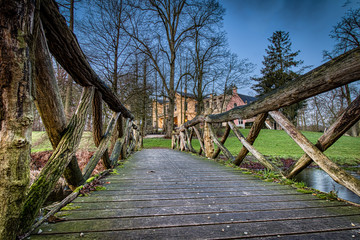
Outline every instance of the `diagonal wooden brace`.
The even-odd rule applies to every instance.
[[[278,111],[272,111],[268,113],[288,134],[303,150],[307,155],[311,158],[336,182],[344,186],[359,196],[360,196],[360,181],[345,171],[336,164],[329,159],[299,131],[296,128],[283,114]]]
[[[216,133],[215,135],[214,130],[212,124],[209,123],[209,125],[210,135],[214,143],[219,147],[224,154],[228,160],[234,161],[235,158],[234,157],[230,152],[217,138]]]
[[[243,145],[245,147],[254,155],[265,168],[266,166],[266,168],[279,173],[283,176],[284,176],[281,170],[275,165],[268,160],[253,146],[247,141],[243,135],[235,126],[230,120],[228,123],[231,128],[237,137]]]
[[[260,131],[263,126],[268,115],[267,113],[262,113],[257,116],[252,127],[251,128],[247,137],[246,138],[247,142],[249,142],[252,146],[255,141]],[[241,150],[237,156],[234,162],[235,165],[239,166],[247,154],[249,152],[247,148],[243,146]]]
[[[355,124],[360,120],[360,96],[353,101],[341,115],[330,127],[318,140],[315,146],[322,152],[329,148],[333,144],[347,131]],[[292,178],[296,176],[300,172],[309,165],[311,164],[312,160],[307,154],[304,154],[287,172],[286,178]]]
[[[220,142],[222,144],[224,144],[228,137],[231,129],[229,125],[227,123],[226,128],[224,134],[221,139]],[[211,157],[213,159],[217,158],[217,157],[219,154],[221,150],[220,148],[217,148],[214,153]]]
[[[200,156],[202,152],[205,153],[205,150],[203,140],[199,131],[194,125],[193,127],[192,127],[195,132],[200,144],[200,149],[199,154]]]

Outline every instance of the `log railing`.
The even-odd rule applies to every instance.
[[[189,130],[194,133],[200,143],[200,150],[198,154],[214,159],[218,156],[221,151],[225,157],[236,165],[240,165],[247,154],[249,152],[267,169],[277,172],[285,178],[292,178],[304,169],[313,161],[323,170],[336,182],[344,186],[359,196],[360,196],[360,181],[348,173],[328,158],[323,152],[333,144],[360,119],[360,97],[356,98],[341,115],[323,135],[314,146],[279,110],[283,107],[299,102],[308,98],[358,80],[360,79],[360,48],[356,48],[328,62],[300,77],[296,80],[270,93],[256,101],[248,105],[236,107],[224,113],[213,115],[199,115],[179,127],[172,137],[172,149],[176,148],[182,151],[194,150],[191,142],[192,136],[188,135]],[[304,151],[304,155],[292,166],[288,169],[283,171],[276,166],[257,150],[253,145],[259,133],[263,126],[268,115],[272,117],[288,134],[300,147]],[[238,154],[235,158],[224,145],[231,129],[243,146]],[[232,120],[239,119],[248,119],[256,116],[256,118],[247,137],[244,137],[234,124]],[[226,129],[223,137],[219,141],[211,125],[215,123],[226,123]],[[202,135],[197,127],[197,125],[201,125],[204,129]],[[214,152],[214,143],[218,148]],[[205,144],[210,141],[212,144]]]
[[[1,3],[2,9],[6,5],[8,9],[1,10],[1,22],[8,24],[0,30],[2,48],[7,50],[6,55],[1,54],[0,59],[1,65],[6,67],[8,73],[6,83],[0,84],[0,120],[1,140],[0,149],[2,153],[8,149],[13,149],[12,157],[2,158],[1,177],[5,179],[0,186],[0,190],[9,189],[6,199],[0,210],[0,239],[15,239],[15,235],[23,234],[30,229],[46,199],[54,188],[60,177],[63,176],[72,190],[84,184],[93,172],[100,159],[107,170],[116,166],[119,160],[124,159],[141,145],[142,138],[134,122],[134,118],[130,111],[121,103],[117,95],[99,78],[91,67],[81,49],[74,34],[69,29],[54,0],[43,0],[41,1],[17,1],[12,4]],[[42,119],[54,151],[50,158],[32,185],[28,189],[30,148],[31,139],[32,107],[33,100]],[[67,124],[63,106],[56,80],[50,53],[71,76],[74,81],[84,88],[76,111]],[[93,137],[97,150],[81,172],[75,155],[81,140],[90,109],[92,109]],[[107,124],[107,130],[103,132],[103,115],[102,105],[104,101],[112,113],[112,118]],[[15,105],[3,108],[3,92],[7,97],[16,96],[8,102]],[[110,138],[115,141],[114,147],[109,157],[108,149]],[[19,74],[11,74],[13,66],[19,67]],[[16,122],[23,128],[17,127]],[[26,123],[22,120],[26,116]],[[16,47],[10,45],[15,43]],[[17,137],[16,141],[11,139]]]

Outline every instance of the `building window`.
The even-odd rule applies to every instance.
[[[196,112],[198,108],[198,104],[196,102],[195,106],[195,110]]]
[[[238,106],[236,105],[238,104],[234,103],[234,108]]]
[[[209,102],[210,101],[206,102],[206,108],[209,108]]]
[[[217,102],[214,102],[213,105],[213,109],[216,109],[217,107]]]
[[[184,106],[185,111],[188,109],[187,102],[185,102],[185,108]]]

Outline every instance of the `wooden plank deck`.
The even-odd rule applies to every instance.
[[[212,161],[185,153],[166,149],[149,149],[135,153],[123,168],[118,169],[119,174],[107,177],[105,181],[107,190],[95,192],[88,197],[79,197],[74,202],[74,210],[62,212],[67,220],[54,224],[43,224],[40,228],[41,234],[32,235],[30,239],[203,239],[360,239],[360,208],[342,202],[321,200],[309,194],[301,194],[290,187],[262,181],[254,177],[226,167]]]

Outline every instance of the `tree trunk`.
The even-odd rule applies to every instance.
[[[0,197],[1,201],[0,206],[0,239],[15,239],[17,232],[19,222],[19,218],[25,198],[25,194],[29,183],[29,167],[31,144],[31,137],[33,118],[32,89],[33,43],[28,40],[34,38],[34,33],[32,28],[34,23],[34,1],[27,1],[15,0],[13,1],[0,1],[0,93]]]
[[[21,231],[26,232],[30,227],[37,215],[39,210],[54,187],[75,153],[80,142],[85,125],[86,119],[91,103],[93,97],[94,89],[93,87],[84,88],[84,90],[78,108],[67,126],[67,130],[63,136],[56,149],[43,169],[35,181],[31,186],[25,202],[21,217]]]

